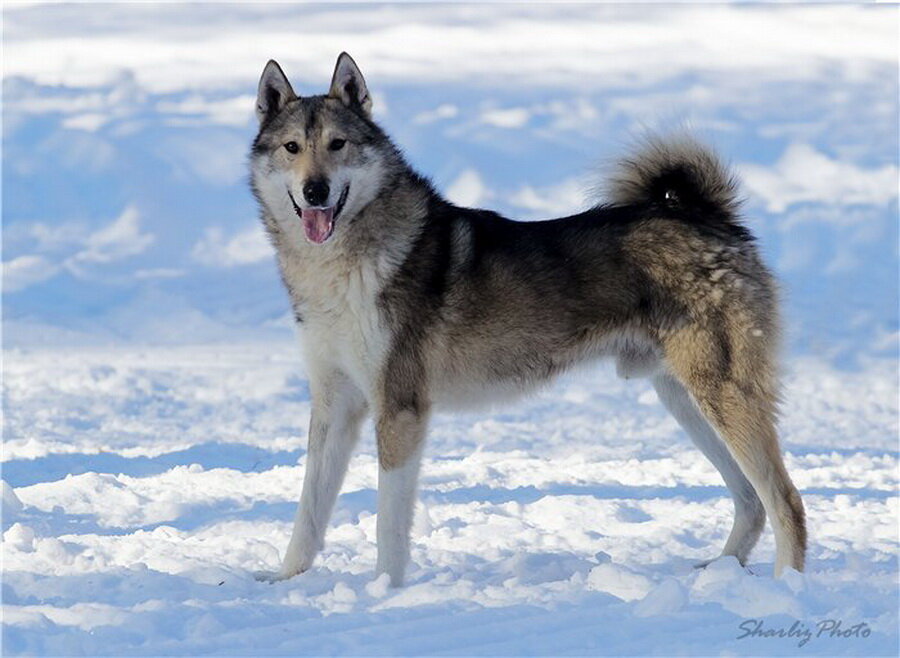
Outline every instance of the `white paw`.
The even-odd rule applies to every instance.
[[[282,570],[276,571],[271,571],[263,570],[254,572],[254,579],[260,582],[273,583],[287,580],[303,572],[303,570],[286,571]]]
[[[715,563],[719,562],[721,560],[724,564],[730,561],[734,563],[746,572],[752,575],[755,575],[753,571],[743,563],[738,560],[735,556],[727,555],[721,555],[715,558],[707,560],[704,560],[693,565],[694,569],[704,569]]]

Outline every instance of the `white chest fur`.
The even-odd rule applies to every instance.
[[[389,345],[388,331],[380,312],[378,300],[388,274],[383,266],[365,259],[348,259],[336,256],[330,258],[317,254],[308,258],[299,257],[281,258],[283,273],[295,306],[302,316],[299,332],[310,376],[327,375],[329,370],[338,370],[344,373],[366,394],[371,394],[377,382]]]

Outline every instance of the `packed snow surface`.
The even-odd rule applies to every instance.
[[[3,5],[2,300],[3,337],[2,582],[3,655],[379,655],[442,654],[473,655],[896,655],[898,650],[898,98],[898,11],[893,6],[624,4],[7,3]],[[267,59],[278,59],[300,95],[324,93],[339,51],[352,53],[368,81],[376,118],[419,171],[452,201],[526,220],[577,213],[591,204],[604,167],[646,130],[688,126],[732,161],[743,182],[744,213],[783,289],[787,352],[782,437],[789,470],[804,496],[810,528],[809,570],[774,581],[772,532],[767,529],[747,569],[726,558],[698,571],[692,565],[717,556],[731,527],[732,505],[720,478],[663,410],[647,382],[617,380],[607,364],[577,371],[519,404],[435,419],[426,452],[407,588],[396,590],[375,576],[376,457],[370,424],[350,469],[321,555],[310,572],[284,583],[259,584],[252,572],[276,569],[288,540],[306,458],[309,393],[284,293],[246,181],[258,78]]]
[[[810,359],[794,359],[788,367],[783,437],[789,467],[807,505],[811,541],[807,573],[772,579],[773,539],[768,528],[746,569],[726,558],[698,571],[693,564],[717,555],[730,529],[733,505],[717,474],[663,410],[647,382],[619,380],[605,364],[579,371],[517,404],[476,414],[442,415],[435,419],[424,463],[407,587],[394,590],[374,574],[377,467],[371,426],[367,426],[329,529],[326,549],[309,572],[284,583],[268,584],[254,581],[253,571],[277,568],[289,535],[304,468],[309,395],[295,344],[7,351],[3,478],[4,652],[8,654],[628,654],[893,654],[897,646],[897,380],[893,362],[874,361],[858,372],[839,372]]]

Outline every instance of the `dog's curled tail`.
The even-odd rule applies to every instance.
[[[608,202],[614,205],[645,205],[680,213],[687,219],[700,222],[720,222],[737,223],[740,203],[737,179],[712,150],[689,136],[662,138],[653,136],[645,139],[633,153],[617,163],[608,182],[605,195]]]

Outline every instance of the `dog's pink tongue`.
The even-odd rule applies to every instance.
[[[327,208],[308,208],[302,210],[302,220],[306,236],[312,243],[321,244],[329,238],[333,230],[333,207]]]

